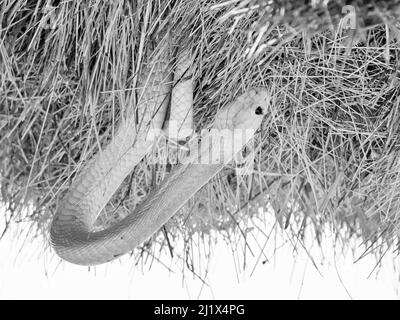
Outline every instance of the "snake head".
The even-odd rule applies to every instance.
[[[268,90],[264,88],[254,88],[241,95],[218,111],[215,118],[213,127],[220,130],[228,129],[229,130],[257,130],[261,123],[263,118],[267,111],[270,99],[270,94]]]

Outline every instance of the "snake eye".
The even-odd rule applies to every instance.
[[[263,110],[261,106],[258,106],[255,110],[255,114],[258,115],[262,115],[263,114]]]

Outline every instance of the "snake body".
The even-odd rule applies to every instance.
[[[110,261],[130,251],[154,234],[170,218],[203,186],[223,168],[251,137],[247,135],[237,139],[229,135],[224,138],[223,147],[214,159],[213,163],[198,163],[200,158],[207,159],[207,148],[192,148],[189,156],[183,163],[176,165],[158,187],[153,189],[143,201],[126,217],[108,228],[98,231],[93,231],[93,227],[98,215],[124,180],[155,143],[159,134],[149,135],[149,129],[153,128],[156,132],[160,132],[165,115],[170,87],[167,80],[171,76],[166,72],[165,63],[160,62],[151,72],[145,87],[149,88],[142,91],[142,104],[140,110],[144,110],[139,117],[139,121],[135,121],[133,116],[121,123],[118,131],[105,149],[97,154],[85,167],[75,180],[58,206],[50,228],[50,243],[58,255],[64,260],[81,265],[96,265]],[[255,131],[260,125],[269,94],[263,89],[252,89],[218,111],[212,128],[218,131],[237,131],[250,130]],[[199,140],[217,145],[216,140],[210,139],[210,131],[204,129]],[[187,103],[181,107],[188,110]],[[192,91],[181,93],[192,95]],[[185,84],[183,89],[193,85]],[[175,96],[180,92],[174,92]],[[190,97],[182,100],[187,101]]]

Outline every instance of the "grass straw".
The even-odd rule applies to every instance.
[[[194,104],[196,130],[209,126],[216,111],[249,87],[267,86],[272,95],[268,114],[254,140],[254,172],[246,176],[236,175],[235,164],[230,165],[206,186],[154,237],[138,249],[138,259],[147,259],[146,254],[155,255],[153,243],[159,243],[194,273],[196,268],[191,248],[202,243],[206,248],[216,233],[222,234],[232,245],[233,251],[244,257],[264,248],[261,242],[256,249],[245,244],[253,228],[263,229],[259,207],[274,213],[277,221],[273,228],[282,228],[290,235],[294,245],[304,240],[304,230],[311,227],[318,243],[327,225],[337,236],[338,242],[344,244],[355,236],[364,240],[368,253],[385,252],[383,248],[396,243],[399,229],[400,189],[399,135],[400,109],[399,105],[400,55],[399,1],[357,1],[356,11],[357,23],[355,31],[338,27],[344,3],[331,0],[326,7],[320,0],[308,5],[284,1],[111,1],[58,1],[51,13],[45,13],[46,1],[5,0],[0,5],[1,30],[0,35],[0,172],[1,201],[6,205],[4,234],[12,223],[31,220],[37,233],[45,236],[58,201],[83,167],[112,137],[121,119],[136,107],[137,95],[136,85],[143,64],[153,64],[160,49],[160,40],[169,29],[174,46],[191,51],[194,58],[195,99]],[[130,175],[100,215],[99,226],[109,225],[132,210],[155,184],[161,181],[168,169],[166,165],[157,165],[157,157],[166,156],[156,149]],[[185,238],[185,248],[176,254],[175,243],[179,237]],[[27,213],[22,209],[31,204],[35,210]],[[207,257],[210,249],[203,249]]]

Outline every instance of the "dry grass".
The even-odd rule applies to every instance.
[[[264,218],[257,213],[260,206],[273,209],[278,225],[293,236],[293,242],[302,242],[305,228],[313,228],[318,242],[327,224],[336,233],[341,244],[354,236],[364,238],[368,252],[384,253],[387,247],[396,241],[399,227],[400,186],[399,137],[400,110],[399,103],[400,28],[395,21],[400,18],[399,1],[381,2],[370,8],[367,1],[357,1],[357,30],[349,32],[337,26],[341,12],[341,2],[331,1],[328,10],[322,6],[291,5],[289,1],[275,1],[271,7],[264,1],[138,1],[94,2],[65,1],[59,4],[55,29],[44,28],[49,20],[43,13],[44,2],[7,0],[0,5],[1,28],[0,39],[0,156],[1,200],[7,205],[6,222],[32,221],[41,235],[45,234],[58,201],[82,166],[110,139],[122,114],[135,106],[137,77],[142,64],[155,61],[167,28],[172,30],[172,40],[176,47],[190,49],[195,59],[195,118],[197,130],[207,125],[218,108],[230,101],[239,93],[253,86],[267,86],[271,91],[272,101],[268,115],[255,139],[255,173],[245,176],[236,175],[234,165],[228,167],[203,189],[160,232],[160,236],[144,244],[141,252],[156,255],[152,250],[154,241],[159,242],[173,252],[177,236],[185,237],[185,248],[178,255],[194,273],[190,247],[209,241],[216,229],[244,256],[250,248],[238,241],[251,237],[250,221],[261,227]],[[165,174],[166,166],[149,164],[162,154],[154,152],[137,167],[102,213],[101,222],[106,224],[131,210]],[[34,210],[25,215],[22,210],[28,204],[34,204]],[[286,8],[285,15],[280,15],[280,8]]]

